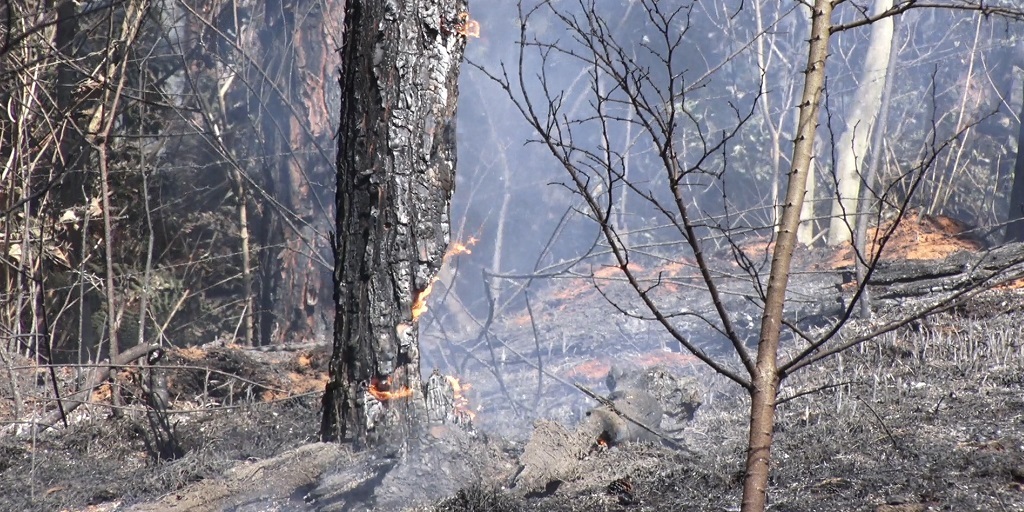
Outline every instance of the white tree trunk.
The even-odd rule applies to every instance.
[[[832,206],[828,242],[830,246],[851,241],[861,183],[860,168],[866,155],[871,133],[877,116],[884,87],[894,29],[893,19],[888,17],[871,24],[872,29],[860,83],[850,107],[846,120],[846,126],[838,141],[836,166],[837,194]],[[878,14],[892,8],[894,0],[874,0],[872,15]]]
[[[817,178],[816,174],[817,156],[820,146],[820,141],[817,141],[813,148],[808,170],[804,203],[802,205],[800,217],[801,221],[797,230],[797,238],[798,242],[804,245],[811,245],[822,232],[815,227],[818,225],[815,215],[817,203],[815,200],[817,191]],[[799,116],[799,111],[797,111],[797,119]]]

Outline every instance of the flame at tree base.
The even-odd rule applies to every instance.
[[[463,383],[458,377],[451,375],[441,375],[439,371],[435,369],[431,377],[426,384],[428,389],[426,393],[429,397],[431,385],[438,388],[449,398],[442,400],[446,404],[441,407],[446,410],[436,419],[444,421],[444,417],[461,424],[466,423],[471,424],[476,416],[476,412],[472,410],[468,399],[465,395],[465,391],[471,388],[470,384]],[[411,397],[414,390],[404,386],[392,390],[392,380],[389,376],[385,378],[373,378],[370,385],[366,389],[366,393],[383,406],[393,400]],[[444,391],[445,387],[451,391]]]

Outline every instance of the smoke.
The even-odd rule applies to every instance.
[[[496,401],[510,402],[500,408],[514,415],[575,417],[584,406],[579,400],[544,401],[545,396],[560,394],[579,362],[658,350],[679,351],[660,326],[641,318],[650,316],[633,292],[617,286],[615,274],[593,279],[612,261],[595,224],[567,175],[500,86],[477,67],[518,86],[519,39],[550,45],[528,47],[523,55],[525,91],[542,113],[554,99],[576,146],[599,154],[608,148],[622,159],[623,183],[590,176],[590,184],[607,206],[638,268],[642,268],[677,327],[709,351],[725,348],[713,310],[692,265],[693,254],[673,226],[679,216],[665,213],[655,204],[672,204],[654,137],[635,122],[637,113],[621,103],[603,106],[615,123],[596,124],[595,90],[584,44],[566,25],[566,19],[584,24],[590,15],[604,35],[594,40],[612,45],[643,79],[636,88],[664,108],[678,111],[674,136],[680,165],[694,170],[686,176],[683,201],[698,220],[697,233],[731,295],[727,300],[742,335],[755,342],[759,316],[757,279],[728,282],[730,276],[744,276],[724,235],[741,244],[753,272],[764,272],[770,253],[763,244],[771,239],[779,185],[786,175],[802,81],[809,21],[807,9],[793,2],[690,1],[526,2],[521,12],[514,2],[476,0],[470,6],[472,17],[481,23],[481,38],[470,40],[461,77],[458,128],[459,164],[452,208],[453,239],[477,239],[471,253],[452,259],[431,299],[430,311],[422,320],[424,365],[464,376],[476,386],[484,424]],[[898,190],[902,166],[915,162],[930,134],[942,141],[958,133],[957,118],[979,123],[932,172],[925,197],[947,197],[933,213],[950,213],[980,225],[998,223],[1009,174],[1006,150],[1015,134],[1019,81],[1012,72],[1020,27],[959,12],[924,10],[903,14],[897,27],[898,69],[885,149],[882,180]],[[826,215],[832,187],[832,135],[841,130],[862,64],[869,29],[852,29],[838,34],[830,61],[826,114],[822,117],[816,166],[818,215]],[[800,291],[791,311],[814,325],[835,304],[816,304],[813,297],[830,285],[809,275],[795,278]],[[838,9],[836,22],[849,23],[862,15],[853,6]],[[533,13],[521,33],[521,13]],[[960,181],[969,174],[983,187]]]

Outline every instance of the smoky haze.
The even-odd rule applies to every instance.
[[[21,208],[21,190],[53,191],[27,203],[23,221],[6,215],[3,229],[29,237],[28,218],[47,218],[52,298],[55,360],[87,363],[106,356],[112,318],[125,348],[147,339],[176,346],[216,342],[267,345],[331,340],[333,327],[329,233],[333,231],[340,33],[345,3],[339,0],[206,2],[159,0],[141,21],[124,69],[131,98],[123,103],[111,149],[112,254],[104,254],[98,221],[100,189],[94,149],[83,139],[99,116],[101,71],[120,57],[103,26],[123,27],[130,3],[62,2],[61,8],[25,1],[10,22],[29,37],[0,60],[3,98],[44,85],[50,93],[20,100],[0,115],[4,170],[0,201],[13,212]],[[638,266],[678,288],[659,287],[665,301],[686,291],[691,301],[674,308],[681,326],[704,348],[722,348],[717,324],[700,319],[712,312],[693,275],[692,252],[657,204],[671,203],[654,136],[628,121],[638,118],[604,75],[595,82],[613,101],[597,106],[582,36],[569,31],[566,20],[594,23],[603,33],[592,41],[619,49],[658,112],[674,109],[676,160],[687,172],[682,201],[699,220],[697,233],[722,276],[746,276],[724,234],[759,249],[747,254],[749,271],[764,271],[780,185],[787,173],[808,35],[808,11],[798,1],[561,1],[524,3],[529,19],[523,63],[525,89],[543,117],[547,108],[542,78],[578,151],[570,160],[586,172],[587,190],[598,196]],[[469,8],[482,33],[469,41],[460,87],[457,183],[452,211],[453,239],[473,252],[450,256],[422,321],[425,367],[467,372],[496,385],[504,365],[540,365],[566,380],[577,362],[654,349],[680,351],[646,315],[636,297],[615,289],[608,247],[568,175],[498,84],[485,71],[519,84],[520,12],[514,1],[474,0]],[[881,142],[864,157],[879,157],[875,204],[895,204],[908,192],[908,172],[942,146],[911,205],[930,215],[946,214],[977,227],[976,235],[992,242],[1006,218],[1021,104],[1021,29],[998,18],[951,10],[913,9],[896,19],[892,97]],[[833,194],[833,157],[863,71],[870,26],[835,34],[816,151],[811,242],[820,243]],[[33,301],[23,301],[3,319],[10,332],[21,332]],[[856,21],[868,2],[850,0],[836,10],[835,23]],[[589,158],[606,150],[615,155],[617,176],[610,180]],[[750,280],[734,280],[737,307],[759,297]],[[37,139],[32,127],[64,124],[65,140]],[[61,27],[50,44],[36,28],[52,21]],[[758,315],[740,310],[742,328],[754,332]],[[115,305],[105,303],[109,260]],[[46,62],[44,74],[28,73],[25,62]],[[542,392],[552,378],[529,384]],[[612,122],[601,124],[596,107]]]
[[[802,82],[809,25],[807,9],[794,2],[617,1],[525,3],[522,12],[531,12],[525,40],[550,46],[528,46],[523,53],[525,91],[543,117],[548,110],[544,93],[558,101],[560,119],[576,146],[599,154],[607,147],[618,156],[619,182],[590,173],[589,189],[602,199],[637,265],[660,270],[679,265],[693,275],[692,252],[653,201],[671,202],[651,136],[629,122],[635,114],[623,103],[601,106],[610,123],[598,123],[587,51],[555,11],[576,20],[597,19],[605,41],[613,44],[648,78],[640,91],[680,110],[675,140],[681,165],[687,167],[685,204],[701,219],[699,235],[723,279],[743,274],[725,234],[738,244],[770,241],[780,187],[784,188]],[[452,208],[453,241],[472,244],[471,254],[451,256],[423,321],[424,364],[464,374],[487,390],[505,388],[482,401],[513,400],[527,416],[571,414],[561,407],[526,407],[529,398],[565,384],[537,375],[536,365],[572,381],[574,368],[590,360],[605,361],[651,350],[680,351],[654,322],[630,317],[646,314],[641,302],[616,290],[614,280],[600,273],[614,262],[565,171],[490,74],[519,82],[520,12],[514,2],[476,0],[469,8],[481,25],[481,38],[470,40],[460,83],[458,180]],[[913,9],[897,19],[893,56],[897,59],[882,148],[870,147],[868,156],[881,151],[874,204],[896,204],[908,193],[908,172],[937,147],[943,146],[910,206],[928,215],[948,215],[977,227],[976,236],[995,242],[1006,213],[1020,113],[1020,27],[963,12]],[[827,228],[830,203],[836,194],[833,170],[836,146],[865,65],[865,54],[870,27],[842,31],[834,39],[814,165],[813,232]],[[680,300],[678,324],[708,351],[724,349],[725,337],[718,332],[713,310],[697,284],[682,282],[687,299],[673,299],[664,291],[664,301]],[[759,320],[757,286],[745,278],[726,285],[734,300],[740,328],[754,344]],[[814,275],[797,267],[797,285],[804,278],[810,288],[791,293],[796,312],[813,300]],[[837,25],[859,19],[864,2],[848,2],[835,13]],[[765,275],[770,253],[762,249],[748,254],[752,271]],[[667,39],[647,9],[654,5],[661,14],[675,13]],[[669,92],[665,52],[676,36],[683,39],[670,58],[675,89]],[[533,379],[511,392],[515,378]],[[576,154],[574,162],[586,168],[586,158]]]

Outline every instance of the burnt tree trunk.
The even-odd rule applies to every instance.
[[[1011,188],[1007,227],[1004,241],[1005,243],[1024,242],[1024,117],[1019,127],[1017,151],[1013,175],[1013,183]],[[1024,113],[1024,105],[1022,105],[1022,113]]]
[[[342,98],[337,177],[337,239],[335,245],[335,333],[329,380],[324,398],[321,437],[325,440],[353,440],[360,444],[404,438],[426,418],[419,366],[418,330],[413,315],[414,301],[427,290],[441,264],[449,239],[449,202],[454,184],[455,154],[454,127],[458,73],[466,40],[458,31],[465,5],[462,0],[433,0],[385,2],[353,0],[348,3],[342,49]]]
[[[324,263],[329,260],[326,236],[334,214],[330,204],[332,172],[330,144],[335,132],[331,122],[336,91],[331,91],[332,77],[340,62],[334,50],[339,44],[331,38],[341,32],[343,0],[267,1],[263,7],[264,23],[253,44],[263,56],[261,65],[250,70],[249,82],[270,85],[261,92],[266,110],[260,128],[268,187],[282,208],[268,210],[270,219],[263,237],[261,304],[259,308],[260,345],[312,342],[329,339],[331,319],[323,305],[331,294],[328,286],[330,270]]]

